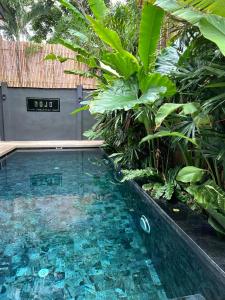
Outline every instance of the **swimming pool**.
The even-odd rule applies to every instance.
[[[100,150],[16,152],[1,162],[0,180],[0,300],[35,299],[48,300],[75,299],[116,299],[165,300],[192,295],[196,295],[194,299],[225,300],[225,290],[222,278],[219,273],[201,259],[195,252],[179,235],[177,231],[163,218],[158,209],[153,205],[129,183],[120,184],[116,179],[113,168]],[[150,234],[141,230],[140,219],[144,215],[150,225]]]

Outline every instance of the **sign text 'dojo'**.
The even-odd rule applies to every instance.
[[[59,112],[60,110],[60,99],[58,98],[26,98],[27,107],[27,111],[42,112]]]

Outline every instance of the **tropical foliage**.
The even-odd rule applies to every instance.
[[[224,0],[218,0],[217,1],[211,0],[202,0],[198,1],[188,0],[156,0],[155,4],[171,14],[176,17],[186,21],[199,28],[200,31],[203,36],[216,44],[219,48],[221,52],[225,55],[225,15]]]
[[[15,41],[19,41],[28,39],[32,35],[30,29],[31,23],[35,20],[41,15],[47,14],[49,8],[43,6],[45,0],[42,0],[37,3],[31,0],[0,0],[0,30],[5,38]]]
[[[98,88],[91,97],[83,102],[83,107],[73,112],[74,115],[87,108],[96,117],[96,125],[85,135],[91,138],[104,138],[108,150],[118,167],[123,168],[123,181],[137,178],[144,189],[156,197],[171,200],[177,199],[187,203],[194,203],[207,214],[209,222],[219,233],[225,233],[225,196],[224,192],[225,152],[224,148],[225,124],[224,96],[225,92],[225,12],[221,5],[221,1],[161,0],[144,2],[141,9],[133,2],[118,5],[112,9],[101,0],[88,0],[89,6],[85,11],[65,0],[59,0],[60,4],[77,25],[76,30],[66,37],[63,35],[56,41],[74,51],[74,58],[64,58],[51,54],[47,58],[63,62],[69,59],[75,59],[88,65],[90,70],[81,76],[95,77],[98,82]],[[174,28],[167,48],[163,49],[159,47],[160,36],[169,18]],[[78,74],[77,70],[65,70],[71,74]],[[180,35],[180,23],[185,30]]]

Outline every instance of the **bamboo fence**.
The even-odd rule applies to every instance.
[[[85,71],[87,70],[87,66],[78,62],[71,60],[61,63],[56,61],[44,60],[44,57],[48,54],[53,53],[60,56],[74,58],[74,53],[68,49],[60,45],[47,44],[39,45],[27,42],[21,42],[17,43],[0,39],[0,82],[7,82],[9,87],[56,88],[74,88],[79,85],[83,85],[85,89],[96,89],[96,80],[76,75],[69,75],[64,73],[64,70],[74,70]]]

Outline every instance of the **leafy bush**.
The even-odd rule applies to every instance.
[[[83,107],[76,110],[72,114],[88,109],[95,117],[97,122],[89,133],[90,138],[103,138],[115,162],[124,169],[122,181],[139,178],[147,183],[142,187],[157,198],[163,197],[169,200],[175,197],[183,202],[189,202],[188,192],[195,200],[196,205],[202,207],[209,215],[209,223],[217,230],[224,232],[224,210],[215,204],[212,209],[212,199],[207,198],[203,190],[207,190],[210,197],[216,197],[217,204],[224,203],[225,155],[224,147],[225,125],[224,97],[225,93],[225,36],[225,10],[220,8],[220,1],[189,1],[165,0],[144,1],[142,9],[130,3],[118,8],[115,13],[101,0],[89,1],[89,7],[84,11],[72,5],[66,0],[59,0],[63,7],[71,13],[79,28],[76,32],[76,39],[59,38],[58,42],[73,51],[77,61],[85,63],[90,69],[79,74],[83,76],[95,77],[98,83],[98,88],[89,99],[83,101]],[[165,12],[169,12],[174,17],[167,17],[174,30],[169,48],[159,49],[160,34],[165,28],[164,20]],[[52,55],[47,58],[63,62],[69,59]],[[71,74],[78,74],[76,70],[66,70]],[[131,28],[135,22],[133,37]],[[84,42],[86,35],[88,44]],[[131,12],[130,7],[136,8]]]
[[[211,180],[207,180],[204,184],[200,185],[191,185],[191,186],[187,188],[188,194],[189,193],[193,196],[195,201],[206,211],[209,217],[209,224],[216,230],[223,234],[225,234],[225,192]]]

